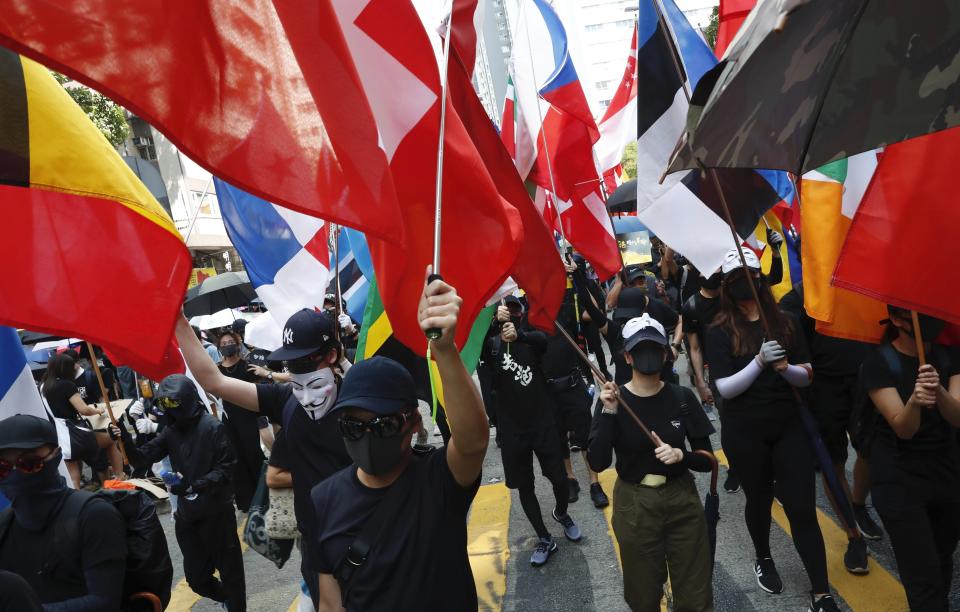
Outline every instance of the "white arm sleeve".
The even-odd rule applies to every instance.
[[[738,372],[734,374],[716,381],[717,389],[722,397],[726,399],[732,399],[740,395],[746,391],[758,377],[764,369],[758,364],[757,359],[751,359],[747,366]]]
[[[809,386],[812,382],[811,372],[806,368],[800,365],[789,365],[784,371],[780,372],[780,375],[793,386],[802,388]]]

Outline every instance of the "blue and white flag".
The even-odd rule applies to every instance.
[[[214,177],[215,187],[225,227],[232,243],[239,253],[254,288],[276,321],[282,326],[291,315],[302,308],[322,308],[325,293],[330,278],[329,263],[328,224],[321,219],[299,213],[256,197],[230,185]]]
[[[370,284],[368,280],[372,275],[372,262],[363,232],[341,226],[339,233],[339,265],[337,266],[332,252],[330,260],[330,269],[337,267],[340,282],[341,296],[345,302],[347,311],[351,318],[358,323],[362,321]],[[334,292],[333,280],[331,280],[331,286],[327,288],[329,292]]]

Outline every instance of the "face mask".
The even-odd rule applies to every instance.
[[[237,355],[239,351],[239,346],[235,345],[226,345],[220,348],[220,353],[225,357],[231,357]]]
[[[58,450],[55,457],[48,458],[40,472],[33,474],[27,474],[14,470],[0,481],[0,492],[10,500],[18,523],[30,530],[38,530],[44,527],[56,511],[60,508],[60,504],[67,489],[66,482],[59,472],[59,465],[63,455]]]
[[[179,431],[184,432],[188,431],[194,428],[199,421],[201,416],[201,414],[180,417],[178,418],[174,416],[168,411],[167,415],[170,420],[172,426]]]
[[[752,301],[754,298],[750,285],[750,281],[745,275],[730,282],[726,285],[726,289],[729,293],[733,300],[740,302],[747,301]]]
[[[351,458],[365,473],[376,476],[387,473],[399,465],[406,451],[403,448],[403,443],[407,436],[407,431],[388,438],[381,438],[368,432],[358,440],[344,439],[346,450]]]
[[[337,393],[336,381],[332,369],[326,367],[320,370],[304,374],[291,374],[291,385],[293,394],[314,421],[321,419],[332,407],[336,401]]]
[[[702,278],[700,283],[702,287],[708,290],[715,290],[719,289],[722,281],[722,277],[721,273],[717,272],[708,277]]]
[[[651,342],[640,342],[630,353],[632,360],[632,366],[638,373],[646,375],[652,375],[660,372],[663,368],[665,357],[664,350],[661,345]]]

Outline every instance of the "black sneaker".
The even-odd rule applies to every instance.
[[[604,508],[609,505],[609,501],[608,497],[603,490],[600,483],[598,482],[590,485],[590,496],[596,508]]]
[[[772,594],[780,594],[783,590],[783,583],[776,569],[772,558],[767,557],[756,561],[754,567],[758,585],[765,591]]]
[[[849,540],[847,550],[844,556],[844,564],[847,571],[852,574],[859,575],[865,575],[869,573],[868,562],[868,554],[866,542],[863,538],[853,538]]]
[[[818,599],[811,598],[811,603],[809,608],[809,612],[840,612],[840,609],[831,595],[825,595]]]
[[[577,501],[579,497],[580,487],[578,480],[574,478],[568,478],[568,503],[573,503]]]
[[[857,526],[859,531],[863,537],[869,540],[880,540],[883,536],[883,529],[874,521],[870,515],[866,505],[852,504],[854,516],[856,520]]]
[[[737,493],[741,490],[741,484],[733,469],[728,469],[727,476],[723,485],[725,491],[732,494]]]

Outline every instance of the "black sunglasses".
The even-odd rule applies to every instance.
[[[375,417],[369,420],[364,420],[346,415],[339,418],[339,428],[341,433],[345,438],[355,441],[360,440],[368,432],[380,438],[389,438],[399,435],[406,423],[414,418],[413,413],[406,412],[392,415]]]

